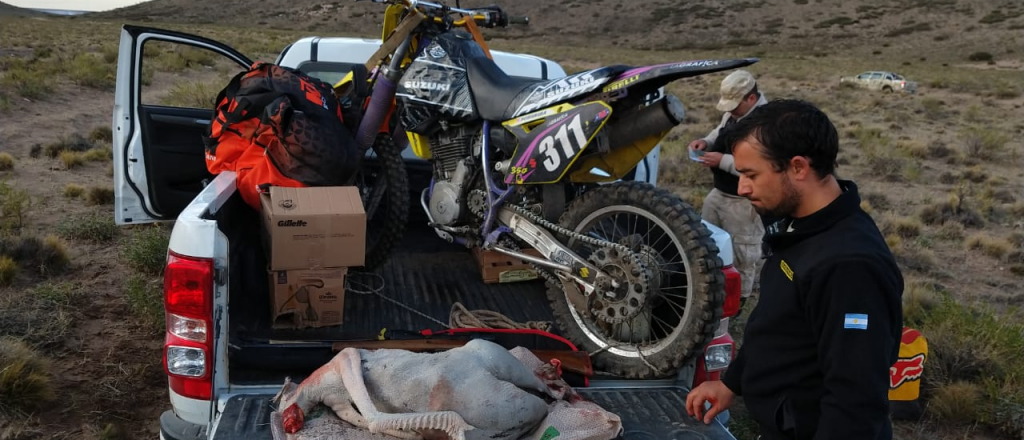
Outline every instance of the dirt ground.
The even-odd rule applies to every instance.
[[[130,310],[123,295],[123,283],[132,272],[121,260],[118,240],[103,244],[71,239],[67,243],[72,266],[66,273],[50,282],[71,281],[81,293],[71,308],[72,324],[62,343],[48,353],[54,360],[54,388],[58,396],[57,403],[36,414],[26,423],[0,416],[0,438],[154,438],[158,433],[157,418],[167,407],[166,379],[161,366],[162,341],[157,332],[139,322]],[[112,187],[108,172],[109,162],[89,162],[67,171],[58,159],[29,157],[32,146],[59,141],[64,136],[87,133],[96,126],[109,126],[113,104],[112,92],[78,87],[67,83],[59,84],[48,100],[35,102],[20,100],[14,104],[16,109],[5,114],[0,129],[1,149],[17,158],[14,170],[0,173],[0,178],[16,184],[30,194],[32,201],[25,233],[43,235],[52,233],[60,222],[92,214],[110,216],[113,205],[87,206],[81,200],[62,197],[65,185]],[[12,287],[0,288],[0,295],[25,295],[37,280],[22,276]],[[110,437],[115,431],[124,437]],[[13,309],[1,313],[19,313]]]
[[[891,242],[909,281],[936,283],[961,301],[1012,311],[1024,304],[1024,271],[1017,234],[1024,233],[1024,133],[1021,61],[1014,58],[989,64],[920,60],[904,66],[908,76],[923,82],[916,95],[884,95],[837,86],[839,74],[856,74],[872,65],[901,65],[903,58],[890,57],[867,63],[860,54],[821,57],[767,53],[752,69],[768,98],[799,97],[819,103],[833,118],[842,136],[840,175],[856,180],[883,230],[900,240]],[[10,287],[0,287],[0,314],[25,313],[15,306],[30,303],[41,283],[71,283],[76,293],[65,306],[35,312],[40,318],[67,321],[67,333],[41,350],[52,360],[57,401],[28,418],[15,414],[0,414],[0,439],[84,439],[155,438],[159,414],[168,408],[166,377],[161,366],[161,331],[141,319],[128,298],[125,281],[136,274],[123,255],[125,242],[134,232],[126,227],[112,240],[65,239],[72,267],[63,274],[49,278],[22,273]],[[93,205],[63,195],[68,184],[111,189],[110,161],[90,161],[68,170],[59,159],[30,157],[34,146],[51,144],[73,134],[88,135],[93,128],[110,126],[114,90],[81,86],[59,74],[52,79],[53,90],[40,99],[26,99],[10,89],[0,89],[9,107],[0,113],[0,151],[16,158],[13,171],[0,171],[0,179],[28,192],[32,200],[21,234],[47,236],[64,225],[97,216],[112,218],[112,204]],[[707,133],[719,116],[713,108],[719,75],[679,82],[668,88],[686,103],[688,119],[663,142],[662,183],[698,205],[707,191],[711,174],[684,159],[682,149],[692,139]],[[548,56],[575,70],[620,62],[639,64],[756,52],[727,47],[717,52],[696,49],[659,52],[618,49],[596,51],[590,47],[542,46],[529,41],[495,40],[493,48]],[[952,194],[984,218],[983,226],[967,227],[948,237],[947,230],[920,221],[922,210],[948,202]],[[897,425],[898,438],[996,438],[972,425],[934,431],[932,421]],[[980,157],[969,155],[970,129],[977,127],[1005,138],[997,150]],[[210,72],[157,75],[150,91],[156,96],[166,95],[177,82],[211,78]],[[1009,252],[995,257],[965,244],[974,233],[1009,242]],[[46,41],[0,48],[1,60],[29,59]],[[115,25],[104,22],[89,50],[116,42]],[[953,75],[968,69],[986,75],[980,84]],[[1005,81],[1019,92],[1003,94],[983,81]],[[901,220],[917,224],[908,232],[891,232]],[[86,32],[90,23],[77,22],[68,35]],[[274,43],[292,41],[276,33]],[[876,129],[881,136],[872,138],[868,130]]]

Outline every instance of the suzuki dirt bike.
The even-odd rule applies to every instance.
[[[622,180],[685,115],[679,99],[660,91],[670,81],[751,65],[758,59],[702,60],[638,67],[619,65],[602,67],[551,80],[511,78],[495,64],[477,27],[507,26],[511,19],[497,7],[469,10],[414,0],[393,0],[385,14],[385,40],[378,54],[367,63],[371,92],[357,132],[358,143],[369,146],[380,132],[404,131],[414,154],[433,163],[433,182],[421,193],[421,203],[438,235],[448,242],[495,251],[530,262],[547,281],[548,295],[561,334],[591,354],[596,369],[624,377],[666,377],[673,374],[711,339],[724,301],[724,278],[714,242],[693,208],[676,195],[647,183]],[[364,81],[351,76],[336,86],[340,96]],[[540,258],[523,252],[526,246],[537,250]]]

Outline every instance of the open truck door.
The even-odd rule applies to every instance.
[[[112,124],[114,160],[115,220],[118,225],[148,223],[173,220],[197,195],[211,176],[206,168],[202,135],[212,117],[214,103],[197,102],[203,97],[216,94],[236,74],[252,66],[252,60],[229,46],[203,37],[172,31],[125,25],[121,31]],[[177,70],[176,74],[157,70]]]

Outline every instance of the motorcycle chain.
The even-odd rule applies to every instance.
[[[646,267],[635,252],[627,246],[620,244],[594,238],[575,232],[549,221],[534,213],[528,207],[512,204],[506,202],[505,206],[509,207],[518,214],[557,234],[595,246],[613,248],[625,255],[629,255],[635,265],[642,268]],[[531,262],[530,266],[544,279],[557,285],[561,284],[560,279],[546,268]],[[499,241],[502,245],[516,251],[522,250],[511,238],[502,237]],[[624,322],[633,316],[624,316],[605,321],[613,324]],[[481,190],[473,190],[474,195],[482,195],[486,198],[486,193]],[[483,219],[485,215],[483,211],[473,211],[477,216]]]

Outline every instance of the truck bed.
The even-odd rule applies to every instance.
[[[444,242],[426,224],[427,220],[418,205],[411,207],[408,229],[389,262],[375,272],[384,282],[379,294],[362,294],[350,291],[345,294],[344,323],[340,326],[311,329],[271,329],[267,264],[259,238],[259,216],[234,197],[218,215],[218,222],[231,244],[229,316],[230,332],[231,382],[251,384],[281,381],[283,370],[294,377],[310,372],[330,359],[329,341],[376,339],[382,328],[394,333],[444,329],[436,320],[446,324],[453,304],[458,301],[467,308],[497,311],[516,321],[552,321],[553,317],[546,298],[544,283],[540,280],[500,284],[483,284],[476,260],[467,248]],[[350,273],[349,281],[374,281],[370,276]],[[391,299],[408,307],[397,306]],[[297,349],[306,352],[297,356]]]
[[[600,387],[578,389],[583,397],[618,415],[623,423],[624,431],[620,438],[627,440],[679,439],[684,440],[736,440],[716,421],[708,426],[688,416],[685,411],[686,390],[680,387],[666,386],[664,387],[622,388]],[[269,423],[273,395],[243,395],[234,397],[228,401],[219,424],[213,438],[220,440],[263,440],[272,438]]]
[[[229,381],[232,386],[256,386],[253,394],[239,393],[228,398],[211,437],[220,440],[268,440],[272,438],[269,425],[272,394],[265,391],[281,386],[286,376],[298,383],[334,356],[330,342],[348,339],[374,339],[382,328],[394,331],[440,330],[442,325],[376,295],[346,292],[345,321],[341,327],[295,330],[275,330],[270,327],[267,267],[259,237],[259,218],[236,194],[216,216],[221,230],[228,235],[230,245],[229,350]],[[517,321],[552,320],[542,281],[501,284],[486,284],[482,282],[476,260],[467,249],[441,241],[426,224],[426,219],[418,205],[412,206],[408,231],[390,261],[377,272],[386,282],[382,294],[446,324],[452,303],[460,302],[470,309],[486,309],[500,312]],[[621,417],[625,430],[620,438],[642,440],[669,439],[736,440],[718,421],[705,425],[685,414],[686,388],[670,380],[620,381],[595,377],[588,387],[576,387],[583,396]]]

